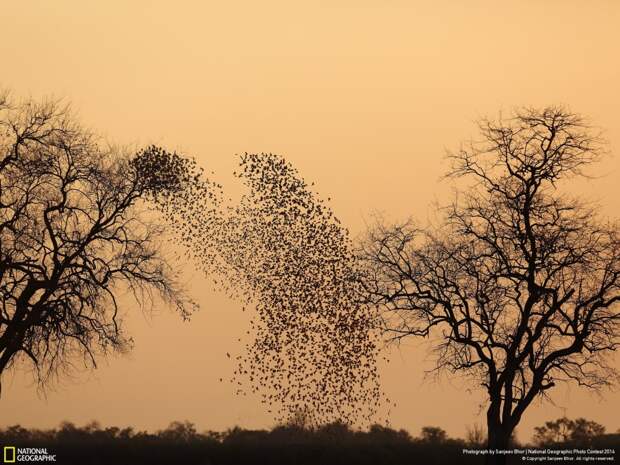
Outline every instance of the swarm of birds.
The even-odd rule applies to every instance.
[[[288,162],[277,154],[243,154],[240,159],[240,170],[235,174],[247,190],[238,203],[225,205],[212,203],[215,196],[212,186],[203,185],[181,195],[168,188],[165,192],[172,193],[157,198],[190,254],[208,276],[219,276],[218,282],[224,290],[241,301],[245,307],[252,307],[251,339],[237,358],[238,365],[232,380],[239,392],[252,392],[259,395],[278,421],[287,422],[303,413],[306,425],[311,426],[337,421],[353,424],[370,423],[382,400],[377,371],[378,345],[375,316],[372,309],[363,303],[358,266],[348,232],[321,199],[316,195]]]
[[[212,255],[216,251],[212,245],[204,247],[200,246],[202,239],[199,235],[208,230],[216,230],[221,216],[222,189],[221,185],[206,177],[203,168],[198,166],[195,159],[169,151],[157,146],[152,145],[139,151],[131,161],[131,166],[140,180],[145,195],[155,206],[181,243],[186,246],[186,255],[199,258],[202,263],[214,262],[216,257],[206,257],[207,253]]]

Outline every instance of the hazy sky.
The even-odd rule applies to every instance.
[[[620,27],[620,2],[610,1],[399,1],[395,0],[269,1],[29,1],[2,2],[0,13],[0,87],[10,88],[16,96],[58,96],[72,102],[82,121],[111,140],[124,144],[157,143],[192,155],[223,178],[234,169],[237,152],[275,152],[286,156],[331,204],[337,215],[357,234],[372,211],[381,210],[394,219],[412,215],[424,223],[433,213],[433,203],[451,196],[449,184],[438,180],[446,165],[442,158],[446,148],[458,148],[460,141],[476,135],[473,121],[482,116],[507,112],[516,105],[566,104],[604,129],[612,152],[620,152]],[[194,421],[200,429],[222,429],[237,424],[247,427],[270,427],[274,422],[256,399],[235,397],[232,387],[218,379],[229,377],[234,367],[225,352],[236,353],[249,320],[236,303],[209,291],[205,278],[197,272],[187,276],[203,309],[187,324],[165,309],[148,319],[138,310],[129,312],[128,327],[135,340],[135,350],[127,356],[110,359],[93,372],[77,372],[41,397],[24,373],[15,373],[5,379],[0,402],[0,426],[18,423],[27,426],[50,427],[65,419],[81,424],[95,418],[103,423],[158,429],[177,419]],[[452,435],[463,435],[466,425],[484,422],[479,410],[483,395],[458,379],[424,382],[423,372],[432,367],[423,342],[414,342],[391,352],[392,363],[382,371],[385,390],[399,404],[392,416],[392,424],[417,434],[423,425],[440,425]],[[526,415],[518,431],[528,440],[533,426],[562,415],[587,417],[615,430],[619,427],[620,393],[607,393],[603,400],[575,388],[555,390],[555,405],[535,406]],[[597,167],[598,180],[575,183],[576,191],[600,200],[605,215],[618,217],[617,200],[620,189],[620,158],[615,155]]]

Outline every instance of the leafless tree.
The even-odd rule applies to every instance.
[[[489,447],[506,448],[512,432],[536,397],[545,397],[559,381],[573,381],[588,388],[600,389],[613,382],[615,373],[607,358],[618,346],[620,316],[617,303],[620,298],[620,246],[617,223],[597,219],[596,209],[565,192],[569,177],[584,175],[583,169],[600,158],[604,144],[582,118],[562,108],[522,109],[507,121],[481,121],[482,139],[448,155],[454,165],[448,176],[473,181],[445,211],[445,220],[437,227],[419,229],[410,221],[390,226],[378,221],[361,253],[367,267],[366,289],[382,312],[385,331],[397,340],[412,337],[430,338],[436,350],[437,368],[467,374],[483,385],[488,394],[487,422]]]
[[[94,365],[97,353],[126,349],[131,343],[121,324],[119,295],[129,290],[140,304],[148,306],[159,296],[174,307],[186,318],[195,307],[178,284],[175,272],[162,252],[162,223],[158,221],[152,200],[165,196],[180,199],[187,195],[200,196],[206,188],[191,161],[152,146],[130,157],[117,149],[103,146],[92,133],[79,125],[66,107],[52,101],[13,103],[3,97],[0,113],[0,374],[10,367],[28,360],[32,362],[36,379],[42,383],[75,361],[74,356],[82,357],[85,363]]]
[[[466,444],[472,447],[482,448],[486,445],[487,441],[485,431],[483,425],[475,423],[472,425],[467,427],[466,430],[465,440]]]

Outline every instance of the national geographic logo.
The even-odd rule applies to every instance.
[[[15,463],[16,449],[15,447],[5,446],[3,449],[3,459],[4,463]]]
[[[3,446],[3,463],[13,463],[44,462],[56,462],[56,455],[48,453],[47,448],[17,448],[14,446]]]

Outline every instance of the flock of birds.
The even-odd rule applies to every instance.
[[[287,161],[275,154],[245,154],[240,157],[240,170],[234,174],[247,189],[238,203],[223,203],[221,186],[207,179],[193,161],[182,157],[172,157],[154,148],[143,161],[145,171],[167,172],[170,178],[159,179],[162,189],[155,185],[151,196],[194,262],[223,290],[243,303],[244,308],[253,306],[250,339],[241,355],[236,357],[237,367],[231,380],[238,394],[257,393],[279,422],[302,421],[307,426],[336,421],[368,423],[383,401],[377,375],[378,342],[374,328],[376,321],[371,309],[358,298],[361,294],[359,273],[348,231]],[[161,170],[161,162],[169,163],[168,169]]]

